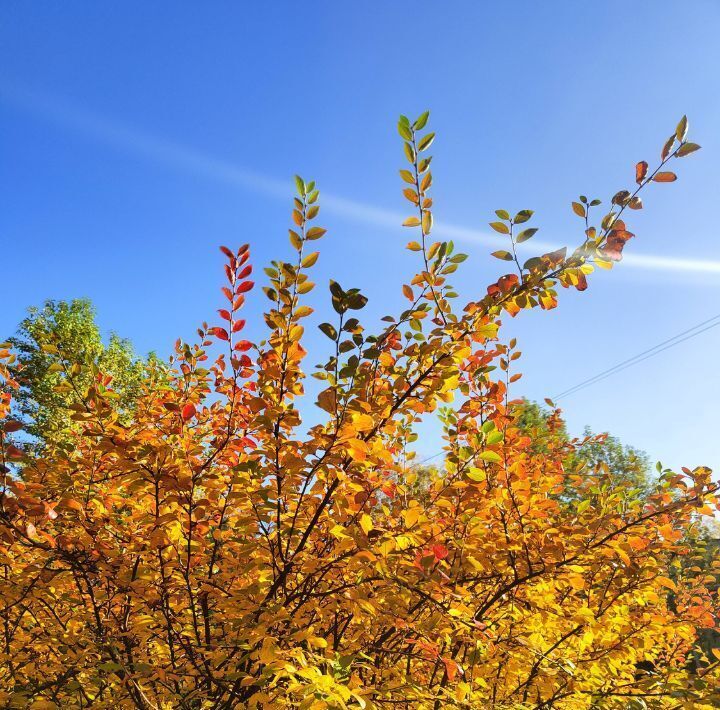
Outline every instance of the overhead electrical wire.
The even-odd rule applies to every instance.
[[[618,372],[641,362],[700,334],[720,324],[720,313],[686,330],[611,367],[567,389],[553,397],[553,401],[573,394]]]
[[[566,397],[603,380],[617,373],[663,352],[701,334],[706,331],[720,325],[720,312],[710,318],[655,345],[579,383],[553,397],[553,402]],[[419,461],[414,466],[419,466],[440,456],[446,452],[442,450]]]

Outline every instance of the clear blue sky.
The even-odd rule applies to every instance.
[[[400,284],[415,269],[398,217],[404,208],[397,171],[403,160],[395,126],[397,115],[431,109],[435,140],[436,219],[471,256],[455,283],[469,299],[504,271],[492,257],[487,225],[495,208],[537,210],[538,239],[559,244],[577,242],[579,223],[568,205],[580,193],[605,199],[632,183],[632,167],[638,159],[653,160],[682,113],[689,115],[692,138],[704,146],[700,153],[677,163],[678,183],[656,186],[645,197],[646,210],[632,219],[631,258],[610,274],[598,274],[584,294],[563,292],[559,310],[521,315],[506,330],[518,337],[525,355],[516,394],[538,399],[555,394],[695,324],[720,312],[720,232],[715,221],[720,183],[720,4],[715,0],[684,2],[342,3],[38,2],[4,2],[0,10],[0,235],[4,265],[0,289],[0,335],[10,334],[28,306],[50,298],[91,297],[103,328],[131,338],[139,352],[168,353],[176,336],[191,337],[195,326],[218,308],[222,258],[216,245],[251,241],[256,264],[288,254],[286,238],[293,173],[316,179],[327,198],[321,218],[330,231],[316,272],[321,285],[334,276],[344,285],[361,287],[371,300],[365,317],[370,323],[403,305]],[[720,326],[561,401],[572,430],[608,430],[671,465],[720,465],[718,349]],[[433,454],[439,442],[430,428],[419,449]],[[322,336],[317,335],[310,363],[319,361]],[[259,292],[250,309],[259,312]],[[324,287],[312,299],[319,306]]]

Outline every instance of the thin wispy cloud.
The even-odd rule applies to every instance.
[[[288,197],[289,181],[272,178],[194,149],[139,130],[106,117],[88,111],[51,96],[0,84],[0,100],[6,103],[77,131],[97,141],[138,155],[152,161],[177,168],[208,179],[236,186],[240,189],[282,199]],[[323,191],[323,206],[326,211],[337,214],[346,219],[381,228],[397,228],[406,216],[402,213],[335,195]],[[720,274],[720,261],[704,260],[632,252],[624,255],[623,265],[640,269],[680,273]],[[434,234],[441,238],[490,247],[497,246],[497,237],[486,232],[437,220],[435,224]],[[532,244],[519,246],[525,252],[558,249],[562,244],[533,240]]]

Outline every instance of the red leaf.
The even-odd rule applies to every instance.
[[[449,553],[446,547],[440,544],[434,544],[431,549],[434,555],[437,560],[441,560],[448,557]]]
[[[240,294],[245,293],[251,290],[254,285],[254,281],[247,281],[240,283],[236,289],[236,293]]]
[[[244,352],[248,350],[252,347],[252,342],[245,340],[240,341],[234,345],[234,350],[241,351],[239,352]]]
[[[223,328],[217,327],[213,327],[215,328],[211,328],[209,332],[219,339],[225,341],[229,341],[229,336],[227,331]]]
[[[6,420],[2,426],[3,430],[8,433],[15,432],[23,428],[23,423],[15,420]]]
[[[219,308],[218,313],[222,319],[229,321],[231,320],[231,315],[229,311],[225,309],[220,309]]]
[[[517,275],[513,274],[510,274],[503,276],[498,280],[497,284],[504,293],[508,292],[518,283],[519,279]]]
[[[182,418],[186,421],[190,419],[196,415],[196,409],[194,404],[188,402],[182,409]]]
[[[24,458],[24,452],[20,449],[12,445],[6,446],[5,454],[8,459],[16,460]]]
[[[253,268],[251,264],[249,264],[238,273],[238,279],[243,279],[250,275],[252,272]]]
[[[636,164],[636,181],[639,185],[644,180],[647,174],[648,168],[648,163],[645,161],[641,161]]]
[[[612,261],[620,261],[622,258],[622,251],[627,241],[635,235],[623,229],[613,229],[608,235],[605,245],[602,250],[603,254]]]
[[[238,250],[238,255],[244,255],[249,249],[249,244],[247,243],[241,246]]]
[[[233,294],[231,290],[227,287],[222,287],[222,291],[228,299],[228,300],[232,301],[233,299]]]
[[[234,258],[234,254],[232,252],[228,247],[224,246],[220,246],[219,249],[220,247],[221,252],[227,256],[229,258]]]
[[[246,322],[245,320],[239,320],[235,322],[233,326],[232,331],[234,333],[238,332],[245,326]]]

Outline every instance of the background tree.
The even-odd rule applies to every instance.
[[[622,443],[618,438],[607,433],[596,434],[587,426],[580,440],[573,447],[566,465],[575,468],[586,468],[596,472],[606,472],[613,485],[620,482],[627,485],[627,489],[642,497],[648,495],[654,483],[650,461],[646,453],[634,447]],[[557,437],[570,443],[571,438],[563,422],[556,421],[557,412],[525,399],[514,405],[518,427],[532,437],[534,448],[541,452],[548,438]],[[566,495],[572,496],[572,491],[567,491]]]
[[[26,318],[19,324],[16,335],[9,340],[18,356],[16,364],[16,377],[21,386],[16,398],[17,413],[26,421],[25,430],[40,443],[52,442],[70,444],[73,422],[70,404],[91,385],[89,366],[94,366],[112,379],[116,406],[121,413],[130,414],[140,392],[143,379],[162,367],[153,354],[146,361],[135,355],[130,341],[112,333],[107,343],[103,342],[93,306],[88,299],[75,299],[71,301],[46,301],[42,307],[31,307]]]
[[[568,446],[568,455],[565,465],[576,471],[588,470],[593,473],[604,473],[612,486],[621,485],[630,494],[645,498],[649,494],[655,482],[648,456],[645,452],[623,443],[617,438],[607,433],[595,434],[586,426],[582,439],[572,439],[558,409],[550,409],[527,399],[511,402],[509,409],[519,430],[531,438],[531,449],[537,453],[547,453],[551,447]],[[418,498],[426,496],[432,479],[437,473],[432,466],[422,464],[413,467],[409,491],[411,496]],[[575,504],[579,503],[572,487],[562,492],[562,498]]]

